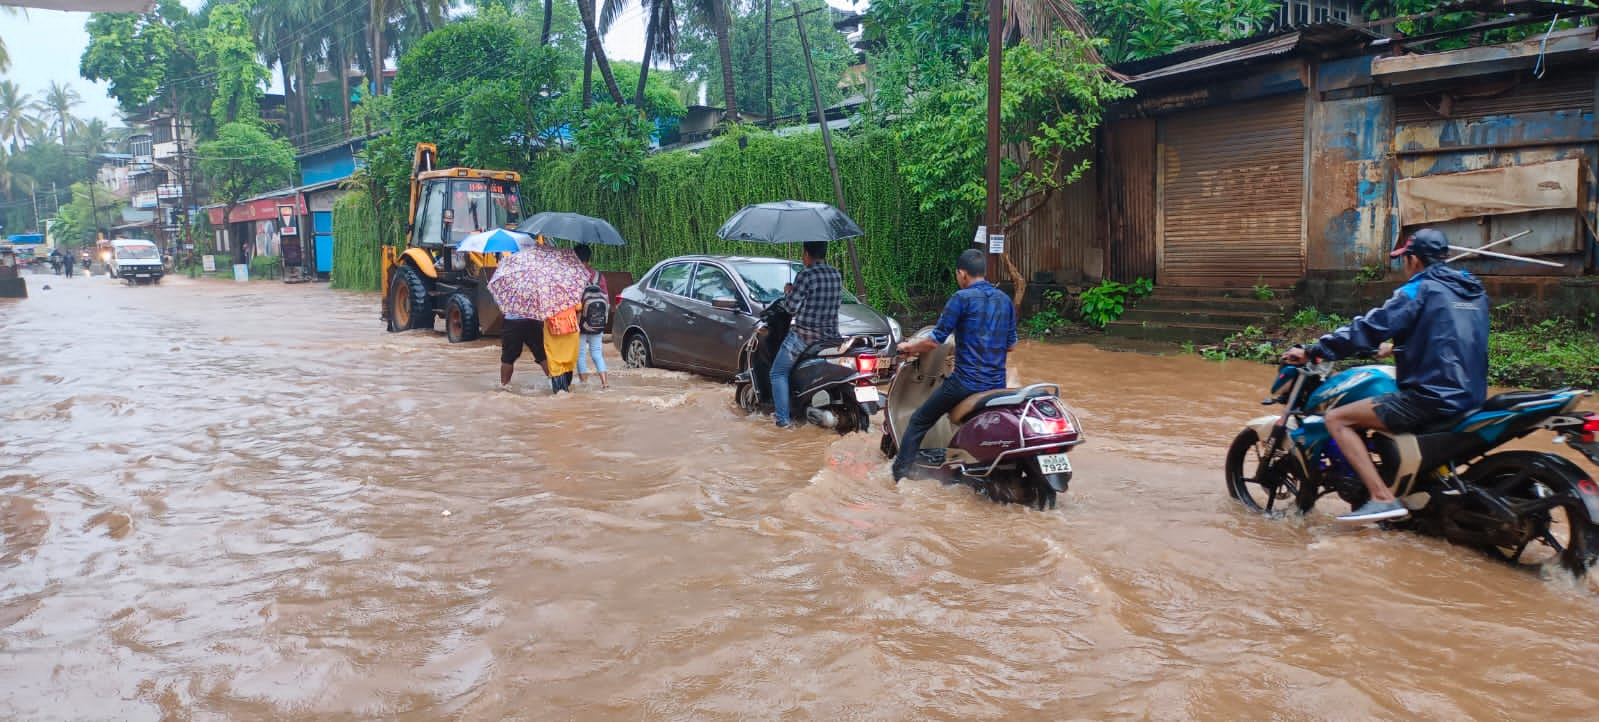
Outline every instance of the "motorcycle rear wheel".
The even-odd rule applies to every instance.
[[[1535,504],[1548,497],[1564,497],[1565,502],[1549,510],[1532,512],[1523,517],[1524,541],[1514,546],[1489,545],[1485,549],[1489,555],[1516,566],[1539,567],[1555,562],[1579,578],[1586,574],[1599,556],[1599,531],[1580,498],[1577,486],[1584,478],[1574,476],[1557,465],[1542,461],[1543,453],[1527,451],[1511,451],[1490,455],[1468,473],[1471,483],[1498,494],[1514,507],[1518,504]]]
[[[1283,468],[1288,463],[1287,459],[1280,460],[1267,469],[1262,478],[1256,478],[1265,446],[1254,429],[1245,428],[1235,438],[1227,453],[1225,468],[1227,488],[1230,495],[1252,511],[1268,515],[1281,513],[1285,510],[1278,507],[1278,502],[1293,500],[1298,504],[1302,496],[1300,492],[1305,482],[1292,473],[1284,473]],[[1308,512],[1314,504],[1313,496],[1309,506],[1299,506],[1300,512]]]

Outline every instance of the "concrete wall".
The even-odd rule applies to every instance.
[[[1588,313],[1599,309],[1599,277],[1542,277],[1482,276],[1492,306],[1496,307],[1511,302],[1517,303],[1516,312],[1534,318],[1558,315],[1581,319]],[[1364,282],[1337,279],[1313,278],[1302,282],[1297,290],[1296,300],[1302,306],[1352,317],[1370,310],[1384,303],[1404,281],[1401,274],[1391,273],[1382,281]]]

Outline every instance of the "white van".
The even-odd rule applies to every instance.
[[[109,266],[111,276],[125,280],[132,285],[146,282],[159,283],[164,273],[163,261],[159,250],[152,241],[139,239],[119,239],[111,241],[112,255]]]

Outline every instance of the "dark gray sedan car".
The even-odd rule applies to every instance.
[[[638,282],[619,293],[613,316],[613,340],[624,361],[631,367],[652,366],[687,370],[718,378],[731,378],[741,370],[743,348],[756,326],[758,314],[765,306],[783,295],[784,286],[804,267],[800,263],[777,258],[697,255],[672,258],[657,264]],[[865,335],[885,355],[901,335],[898,324],[860,301],[846,290],[840,312],[840,332],[847,336]]]

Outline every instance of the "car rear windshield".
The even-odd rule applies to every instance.
[[[742,262],[733,265],[756,301],[764,305],[770,303],[783,295],[785,286],[804,268],[803,264],[796,262]],[[847,289],[843,291],[843,303],[855,304],[860,302]]]
[[[154,246],[123,246],[118,248],[116,252],[118,257],[128,259],[155,259],[159,258],[159,254],[157,250]]]

